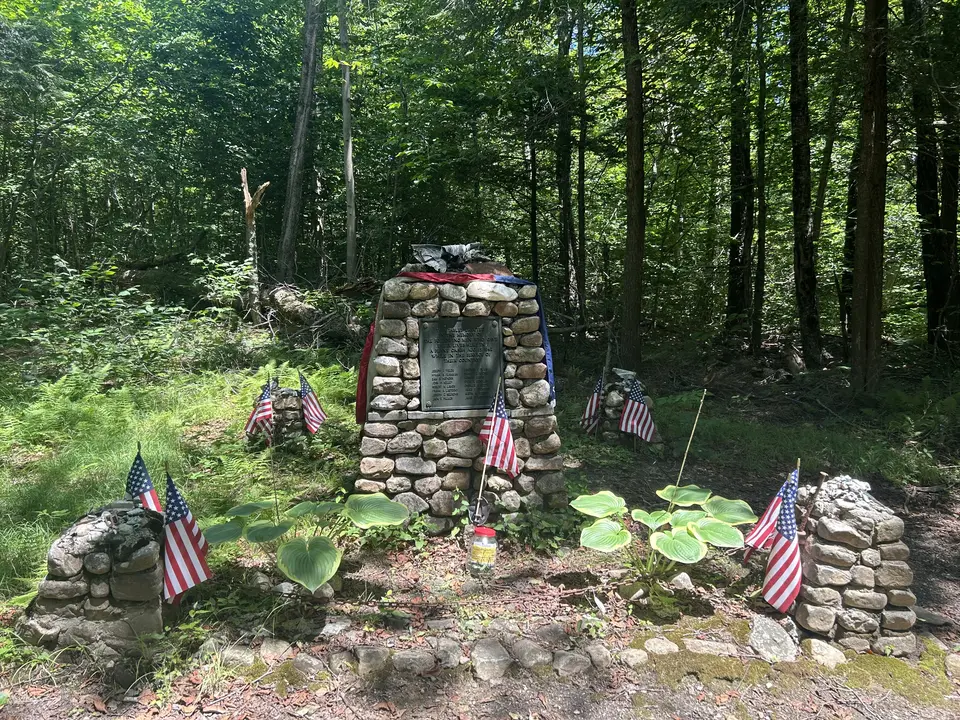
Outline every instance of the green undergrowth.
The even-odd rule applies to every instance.
[[[937,390],[931,385],[926,392],[909,393],[894,388],[850,417],[837,417],[825,410],[814,420],[804,420],[805,413],[795,412],[786,397],[772,397],[763,401],[737,397],[732,401],[707,396],[687,461],[689,469],[701,465],[731,474],[737,473],[761,476],[781,476],[800,456],[807,468],[821,468],[837,473],[845,473],[870,480],[881,479],[896,485],[950,485],[960,482],[960,474],[951,458],[958,453],[956,428],[960,427],[960,393],[951,393],[952,384]],[[627,468],[672,474],[678,469],[700,401],[701,390],[654,397],[653,416],[664,442],[660,444],[636,443],[636,448],[608,443],[593,436],[587,437],[579,427],[580,414],[591,388],[579,386],[564,394],[558,406],[565,451],[588,466],[622,472]],[[770,404],[781,406],[771,413]]]
[[[43,557],[52,540],[80,514],[123,495],[126,476],[140,441],[143,455],[161,498],[165,490],[163,468],[166,463],[202,527],[220,520],[227,509],[244,501],[274,497],[282,504],[294,498],[327,496],[339,489],[356,464],[356,434],[351,413],[356,374],[333,360],[328,365],[299,365],[319,394],[329,418],[315,437],[296,453],[284,448],[249,447],[241,435],[255,395],[270,372],[279,373],[283,385],[296,387],[296,369],[273,365],[253,371],[200,372],[173,377],[161,384],[132,384],[104,391],[81,371],[31,388],[29,402],[5,410],[0,426],[0,597],[26,591],[43,572]]]

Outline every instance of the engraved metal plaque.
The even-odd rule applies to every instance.
[[[423,319],[420,325],[420,350],[419,354],[421,373],[421,406],[425,411],[478,409],[490,407],[498,388],[502,373],[502,332],[499,318],[481,317]]]

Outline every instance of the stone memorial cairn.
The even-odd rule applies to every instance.
[[[911,630],[917,619],[913,609],[917,597],[910,591],[913,574],[907,562],[909,548],[902,540],[904,522],[871,496],[869,484],[842,475],[826,481],[816,498],[807,527],[807,537],[802,547],[803,583],[796,610],[796,622],[811,632],[833,639],[842,647],[860,652],[871,651],[878,654],[909,655],[917,649],[916,637]],[[797,505],[807,504],[815,489],[809,486],[801,489]]]
[[[271,397],[274,419],[273,441],[279,443],[294,437],[304,435],[304,427],[302,401],[298,390],[289,388],[276,388],[271,392]]]
[[[440,533],[454,527],[452,517],[459,507],[457,495],[479,486],[484,450],[478,434],[493,398],[499,377],[494,377],[489,394],[484,394],[483,406],[465,410],[432,410],[421,405],[421,384],[435,383],[433,378],[421,376],[420,345],[422,323],[431,319],[495,318],[501,337],[493,339],[495,355],[502,353],[502,373],[505,401],[522,473],[512,480],[502,473],[488,470],[484,495],[495,512],[510,513],[538,507],[559,508],[567,503],[557,423],[551,400],[536,286],[479,281],[462,284],[421,281],[400,277],[385,282],[375,327],[374,346],[368,370],[368,404],[361,445],[361,477],[354,486],[358,492],[384,492],[416,514],[428,513],[431,530]]]
[[[617,368],[612,368],[612,378],[604,384],[600,424],[595,433],[607,442],[617,442],[623,440],[633,441],[635,435],[626,435],[619,430],[619,422],[631,383],[636,379],[636,372]],[[648,394],[642,382],[639,383],[644,394],[644,400],[652,413],[653,407],[653,401]],[[656,431],[655,440],[659,441],[659,431]]]
[[[138,636],[162,632],[161,601],[163,582],[163,566],[160,557],[164,516],[130,501],[117,501],[82,517],[52,544],[48,556],[48,576],[39,584],[38,595],[19,622],[17,632],[27,643],[54,648],[85,646],[96,660],[110,661],[124,654],[136,653],[140,646]]]

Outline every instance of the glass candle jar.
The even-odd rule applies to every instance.
[[[468,569],[471,575],[477,576],[491,574],[494,568],[497,550],[496,532],[491,528],[480,526],[475,527],[468,565]]]

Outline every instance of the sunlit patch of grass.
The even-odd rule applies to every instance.
[[[272,365],[255,372],[203,373],[179,376],[161,385],[129,385],[103,394],[88,375],[72,375],[34,389],[31,403],[7,411],[0,432],[0,457],[20,458],[15,463],[0,461],[0,507],[3,513],[0,529],[0,594],[6,596],[26,591],[43,572],[43,560],[50,543],[62,529],[89,510],[121,497],[138,442],[161,498],[164,492],[163,468],[166,463],[202,527],[219,520],[227,509],[246,500],[276,497],[281,504],[301,496],[318,497],[334,493],[355,470],[358,455],[352,405],[356,374],[335,361],[326,366],[303,368],[330,416],[315,437],[296,448],[255,449],[248,446],[241,432],[256,393],[268,376],[279,374],[284,385],[297,387],[296,371],[285,365]],[[213,428],[208,434],[194,432],[197,426]]]

